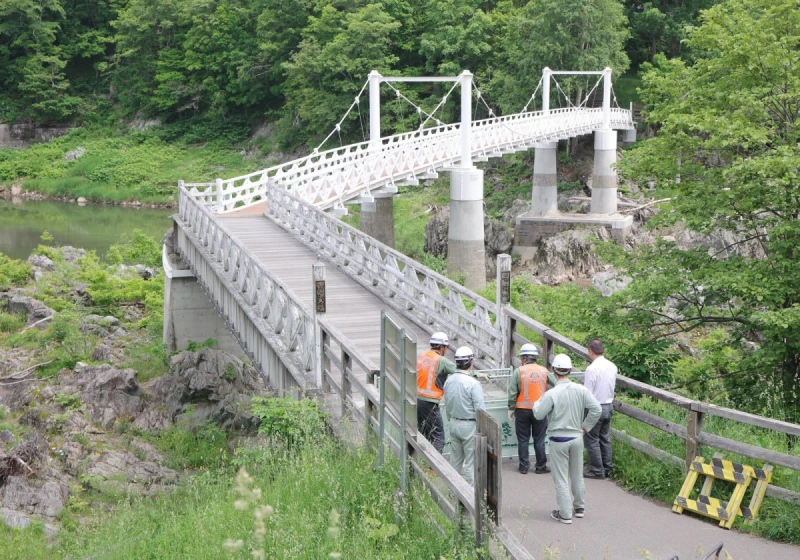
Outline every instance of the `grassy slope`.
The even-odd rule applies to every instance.
[[[340,552],[347,558],[474,558],[474,551],[466,539],[459,537],[456,528],[445,523],[446,537],[431,528],[426,508],[436,508],[416,487],[412,488],[411,505],[400,531],[395,525],[394,493],[398,484],[396,469],[373,470],[375,456],[370,452],[347,452],[329,437],[322,436],[312,445],[290,452],[279,445],[241,448],[234,457],[202,470],[187,479],[171,494],[151,498],[123,500],[108,514],[93,514],[85,524],[68,523],[50,549],[40,527],[17,531],[0,526],[0,547],[4,559],[67,558],[125,559],[156,558],[186,559],[249,558],[249,545],[252,541],[253,509],[242,511],[234,509],[236,469],[241,466],[246,468],[262,492],[260,503],[273,506],[275,511],[267,522],[264,544],[268,558],[314,559],[327,557],[330,552]],[[243,539],[246,545],[239,551],[231,554],[224,551],[221,544],[228,539]],[[333,510],[341,514],[338,535],[331,537],[328,530]],[[225,454],[224,445],[217,450]]]
[[[108,129],[77,129],[64,137],[22,150],[0,149],[0,181],[8,184],[22,182],[25,189],[40,192],[53,197],[86,198],[93,201],[118,202],[135,200],[162,203],[174,200],[177,181],[198,182],[212,180],[216,177],[232,177],[267,166],[269,162],[254,158],[244,158],[235,149],[235,145],[216,143],[193,145],[178,141],[164,139],[165,133],[157,129],[144,132],[119,132]],[[85,148],[86,152],[79,160],[64,162],[65,154],[79,147]]]

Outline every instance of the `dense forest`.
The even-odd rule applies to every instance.
[[[165,122],[201,117],[246,123],[273,121],[284,144],[295,144],[328,131],[352,101],[370,70],[402,75],[455,74],[466,68],[474,73],[487,98],[502,112],[517,112],[534,89],[543,68],[582,70],[612,66],[616,76],[639,68],[662,52],[671,57],[681,56],[687,29],[696,23],[699,11],[712,5],[714,0],[528,0],[352,0],[5,0],[0,8],[0,122],[86,123],[107,118],[159,117]],[[417,115],[391,103],[387,108],[387,127],[415,126]],[[443,92],[423,87],[405,91],[414,101],[437,103]],[[564,81],[569,95],[580,96],[587,84]],[[345,133],[360,134],[356,114]]]

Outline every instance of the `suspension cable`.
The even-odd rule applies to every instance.
[[[523,108],[521,112],[522,113],[523,113],[527,112],[528,108],[531,103],[535,103],[535,97],[540,88],[542,84],[543,79],[543,75],[537,84],[537,85],[533,93],[528,101]]]
[[[585,106],[588,100],[594,92],[597,89],[601,82],[604,78],[604,76],[601,76],[597,81],[595,85],[594,86],[585,97],[583,101],[578,105],[578,108],[583,107]]]
[[[420,131],[431,118],[435,118],[432,116],[447,102],[448,98],[455,88],[460,84],[460,79],[459,81],[455,81],[453,85],[450,89],[442,98],[442,99],[433,110],[426,120],[424,121],[420,127]],[[441,126],[442,122],[436,117],[437,126]]]
[[[433,115],[424,110],[424,109],[412,101],[396,88],[392,84],[391,82],[385,82],[400,98],[404,100],[416,109],[417,112],[420,117],[420,129],[423,126],[422,121],[422,116],[423,112],[429,119],[434,118]]]
[[[336,124],[334,128],[317,147],[313,150],[312,154],[318,153],[320,148],[332,137],[334,133],[339,134],[340,142],[341,145],[341,136],[340,132],[342,124],[354,107],[359,106],[360,102],[360,98],[369,83],[369,77],[365,82],[358,94],[345,113],[341,120]]]
[[[567,106],[574,106],[574,105],[566,94],[561,87],[559,83],[554,76],[552,78],[556,85],[558,90],[562,95],[566,101],[567,102]]]

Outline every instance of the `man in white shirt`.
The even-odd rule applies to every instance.
[[[613,404],[616,379],[618,368],[610,361],[604,357],[605,348],[603,342],[598,339],[593,339],[588,344],[589,356],[592,363],[586,368],[584,381],[584,385],[600,403],[602,408],[600,419],[594,427],[584,435],[584,445],[587,450],[589,458],[589,468],[584,474],[584,478],[605,479],[613,468],[612,453],[612,446],[610,438],[610,427],[613,410]]]

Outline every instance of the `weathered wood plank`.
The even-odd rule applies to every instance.
[[[645,411],[634,406],[615,399],[613,403],[614,410],[631,417],[635,419],[685,440],[687,437],[687,431],[685,427]]]
[[[612,437],[621,441],[629,445],[639,451],[664,462],[672,463],[678,466],[685,467],[684,460],[667,452],[657,448],[645,442],[627,434],[626,432],[611,428]]]
[[[760,427],[788,434],[800,436],[800,425],[760,416],[744,412],[707,403],[700,403],[699,401],[696,405],[698,411],[711,415],[737,421],[746,424]]]
[[[718,435],[707,433],[701,433],[698,437],[699,443],[762,461],[800,471],[800,457],[788,455],[783,453],[732,440]]]

